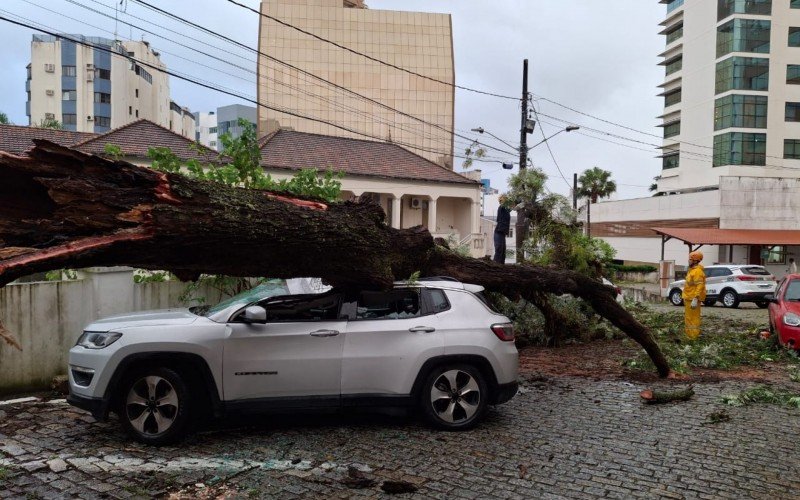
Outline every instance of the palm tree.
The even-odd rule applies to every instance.
[[[597,203],[598,199],[609,196],[615,192],[617,187],[615,182],[610,179],[611,173],[594,166],[592,169],[585,170],[578,180],[579,185],[578,194],[589,198],[589,202],[587,205],[587,235],[591,237],[590,208],[591,203]]]

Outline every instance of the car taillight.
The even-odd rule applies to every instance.
[[[739,281],[755,281],[759,279],[757,277],[751,276],[741,275],[743,276],[736,276],[736,280]]]
[[[502,324],[495,324],[491,326],[491,329],[496,336],[502,341],[514,341],[515,337],[514,334],[513,325],[510,323],[504,323]]]

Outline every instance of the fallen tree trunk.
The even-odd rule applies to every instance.
[[[400,230],[385,226],[383,210],[376,204],[351,202],[329,204],[265,191],[241,189],[170,174],[86,154],[37,139],[36,146],[26,158],[0,152],[0,287],[24,275],[66,267],[113,266],[123,265],[156,270],[168,270],[187,281],[203,273],[281,278],[315,275],[335,285],[366,284],[385,287],[418,271],[423,275],[442,275],[481,285],[512,298],[532,299],[539,293],[571,294],[582,299],[646,349],[662,377],[669,374],[667,362],[648,330],[615,302],[612,289],[572,271],[524,265],[507,265],[461,256],[435,244],[429,232],[422,227]]]

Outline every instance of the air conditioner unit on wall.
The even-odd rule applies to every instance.
[[[93,121],[93,117],[91,115],[87,115],[87,121]]]
[[[45,72],[52,73],[55,71],[55,65],[53,64],[45,63],[44,66]]]
[[[55,119],[55,114],[53,113],[45,113],[45,119],[49,119],[50,120]]]
[[[50,89],[47,89],[46,91],[46,95],[49,96],[54,96],[54,90]]]
[[[421,199],[423,198],[417,198],[413,197],[409,200],[410,204],[410,208],[415,209],[420,209],[427,208],[428,203],[426,202],[428,201]]]

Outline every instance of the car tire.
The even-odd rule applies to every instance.
[[[756,303],[757,307],[762,308],[760,309],[765,309],[769,306],[769,302],[767,301],[757,301]]]
[[[189,417],[192,412],[192,395],[186,382],[179,372],[163,367],[149,367],[135,370],[123,379],[117,413],[126,432],[134,439],[145,444],[161,445],[179,442],[189,430]]]
[[[713,306],[716,302],[716,299],[707,299],[703,301],[703,304],[708,307],[709,307]]]
[[[427,421],[437,428],[448,430],[466,430],[475,426],[485,414],[489,397],[488,388],[483,375],[477,368],[471,365],[459,364],[447,364],[435,368],[427,375],[420,397],[420,406]]]
[[[733,289],[727,289],[722,292],[720,296],[720,300],[725,308],[738,308],[740,301],[738,295]]]
[[[682,293],[680,289],[675,289],[670,292],[669,296],[669,300],[671,304],[675,306],[679,306],[683,305]]]

